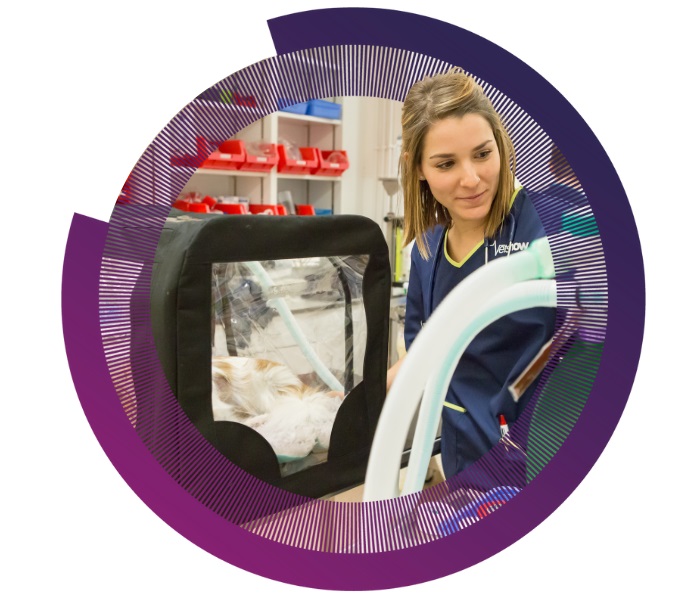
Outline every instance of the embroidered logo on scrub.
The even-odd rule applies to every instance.
[[[527,249],[530,242],[511,242],[508,244],[501,244],[496,247],[494,254],[497,256],[504,253],[509,254],[512,252],[515,252]],[[493,244],[495,247],[495,242]]]

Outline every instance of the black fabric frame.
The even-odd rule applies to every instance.
[[[183,410],[205,438],[230,460],[257,477],[281,488],[310,497],[321,497],[363,482],[373,435],[385,397],[391,282],[388,248],[379,225],[366,217],[351,215],[317,217],[242,215],[209,215],[197,216],[174,210],[171,216],[183,219],[169,219],[163,230],[156,255],[151,284],[151,312],[155,342],[166,377]],[[367,341],[363,369],[363,381],[350,392],[341,406],[333,428],[327,462],[310,467],[303,471],[282,477],[276,457],[269,443],[255,431],[240,424],[213,420],[211,397],[211,287],[212,265],[218,263],[348,255],[370,255],[363,279],[363,298],[367,327]]]

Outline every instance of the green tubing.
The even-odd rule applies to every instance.
[[[268,301],[269,304],[278,311],[288,329],[306,357],[318,375],[332,390],[344,392],[344,387],[321,361],[301,329],[299,325],[285,301],[281,298],[276,298]],[[256,261],[249,261],[244,263],[258,279],[265,293],[274,283],[260,263]]]

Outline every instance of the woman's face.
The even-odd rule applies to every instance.
[[[485,118],[477,114],[467,114],[461,117],[451,117],[443,119],[430,126],[425,137],[419,172],[426,179],[432,193],[438,202],[446,208],[455,224],[482,226],[487,218],[499,184],[500,156],[493,132]]]

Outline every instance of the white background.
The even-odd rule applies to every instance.
[[[143,150],[173,115],[201,91],[238,69],[274,54],[265,19],[304,9],[352,5],[394,8],[390,2],[155,2],[126,0],[110,3],[63,1],[6,4],[2,11],[2,168],[3,172],[2,295],[2,510],[0,595],[7,598],[163,598],[256,597],[319,598],[329,593],[284,585],[242,571],[207,554],[164,524],[131,492],[102,452],[83,414],[67,368],[60,321],[60,289],[63,254],[73,212],[107,220],[123,182]],[[573,104],[602,142],[626,189],[642,239],[647,281],[647,322],[642,359],[628,406],[610,443],[587,478],[560,508],[528,536],[486,562],[437,582],[367,595],[418,598],[452,593],[467,598],[488,598],[513,593],[535,598],[690,597],[697,593],[693,579],[697,561],[697,417],[697,302],[691,277],[700,270],[690,261],[696,244],[698,129],[696,84],[698,45],[688,4],[672,0],[646,10],[648,3],[507,1],[430,3],[404,0],[401,9],[451,22],[499,44],[542,74]]]

